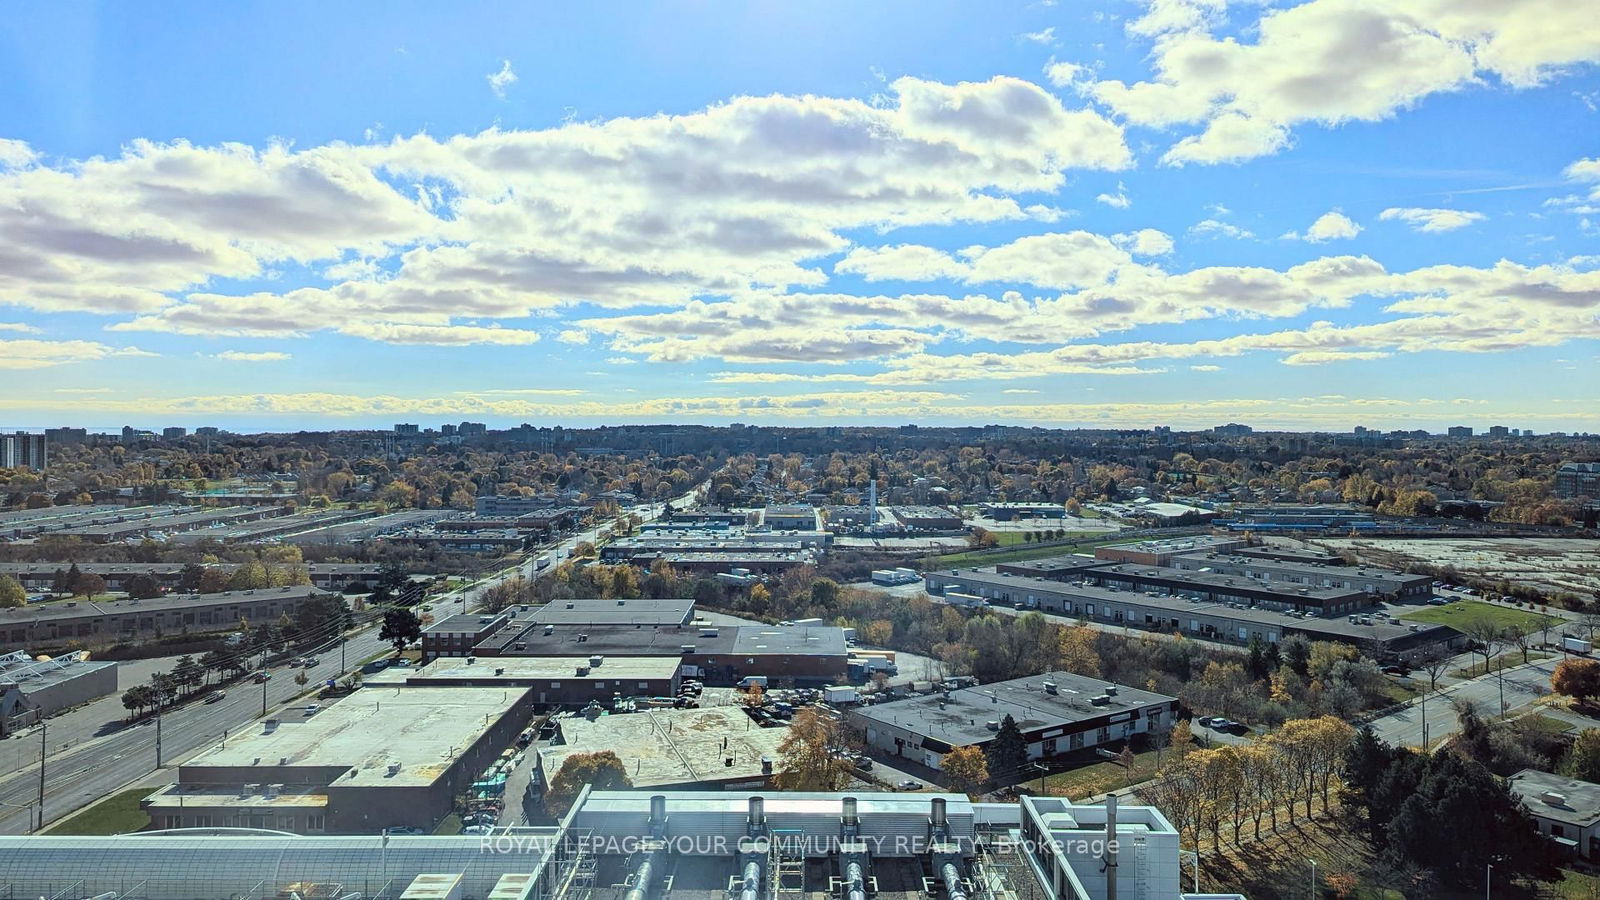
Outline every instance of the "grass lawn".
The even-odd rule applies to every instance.
[[[139,806],[139,801],[154,792],[154,788],[144,787],[126,790],[108,797],[47,829],[46,833],[53,835],[110,835],[137,831],[150,824],[150,818]]]
[[[1064,795],[1075,800],[1123,787],[1129,783],[1129,775],[1118,762],[1089,757],[1098,761],[1087,763],[1081,767],[1048,775],[1045,779],[1046,790],[1051,794]],[[1140,782],[1154,777],[1157,764],[1156,751],[1148,750],[1134,754],[1132,770],[1132,782]]]
[[[1075,553],[1101,545],[1124,542],[1126,538],[1120,538],[1114,534],[1096,533],[1069,533],[1068,538],[1086,538],[1074,543],[1049,546],[1037,546],[1021,543],[1001,544],[1016,548],[999,552],[975,553],[967,551],[933,557],[932,568],[948,568],[977,565],[987,566],[996,564],[1032,560]]]
[[[1243,850],[1227,844],[1221,854],[1208,853],[1202,860],[1201,891],[1218,892],[1236,891],[1251,897],[1305,897],[1311,873],[1308,858],[1317,860],[1318,889],[1327,889],[1329,876],[1360,875],[1372,862],[1374,851],[1369,841],[1335,812],[1281,827],[1279,833],[1257,842],[1247,842]],[[1359,881],[1351,896],[1362,900],[1403,900],[1404,895]]]
[[[1591,900],[1600,896],[1600,878],[1570,870],[1562,870],[1562,880],[1550,885],[1542,886],[1539,896],[1575,900]]]
[[[1558,618],[1539,614],[1511,607],[1474,600],[1466,600],[1442,606],[1430,606],[1402,614],[1402,620],[1450,625],[1464,632],[1475,622],[1488,621],[1501,628],[1520,626],[1533,630],[1560,623]]]
[[[1523,665],[1523,658],[1521,652],[1513,650],[1496,657],[1486,666],[1480,662],[1475,662],[1469,666],[1456,669],[1452,674],[1459,678],[1472,678]],[[1539,652],[1530,652],[1527,657],[1529,662],[1537,661],[1550,658],[1551,654]]]

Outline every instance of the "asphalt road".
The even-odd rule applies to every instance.
[[[1426,703],[1426,730],[1429,743],[1459,730],[1459,722],[1450,702],[1460,696],[1475,703],[1486,717],[1495,715],[1500,708],[1502,691],[1501,678],[1494,673],[1444,687],[1429,696]],[[1528,705],[1549,692],[1550,676],[1562,657],[1557,656],[1505,670],[1503,687],[1505,711],[1512,712]],[[1414,703],[1402,709],[1374,720],[1370,723],[1378,736],[1391,744],[1420,747],[1423,743],[1424,721],[1421,703]]]
[[[47,825],[164,767],[169,766],[246,728],[263,715],[263,697],[268,713],[274,713],[295,698],[329,679],[337,679],[389,645],[378,639],[377,623],[346,638],[342,660],[338,643],[319,651],[313,669],[273,668],[273,677],[262,686],[249,681],[228,688],[225,699],[210,705],[196,700],[164,712],[159,726],[152,720],[136,726],[121,726],[122,710],[119,696],[107,697],[46,723],[42,730],[48,751],[44,766],[44,821]],[[26,834],[38,819],[40,729],[8,742],[0,756],[0,834]],[[436,616],[451,613],[450,604],[459,604],[459,609],[476,608],[483,593],[511,576],[535,577],[534,561],[543,554],[565,559],[579,542],[597,540],[598,526],[531,552],[525,561],[498,571],[446,597],[431,601]],[[127,674],[136,681],[146,681],[150,672],[171,668],[170,661],[148,660],[136,662]],[[647,521],[663,512],[663,504],[649,504],[631,509]],[[304,671],[310,679],[304,688],[295,683],[294,674]],[[697,496],[702,485],[673,501],[679,503]],[[158,766],[156,742],[158,729],[162,739]]]

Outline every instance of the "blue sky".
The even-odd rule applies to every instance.
[[[10,11],[0,38],[0,318],[0,427],[220,425],[246,429],[387,425],[395,421],[974,423],[1201,427],[1233,419],[1283,429],[1507,424],[1544,431],[1600,430],[1600,32],[1584,3],[1514,0],[1485,13],[1446,0],[1061,3],[670,3],[506,9],[470,4],[170,4],[154,10],[67,2]]]

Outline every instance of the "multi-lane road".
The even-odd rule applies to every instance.
[[[160,766],[169,766],[232,735],[257,727],[265,706],[270,715],[317,684],[340,677],[386,647],[375,624],[347,636],[342,649],[336,641],[316,655],[318,663],[311,669],[278,668],[264,685],[248,680],[227,688],[225,698],[213,703],[191,702],[166,710],[158,724],[152,719],[131,727],[123,724],[119,697],[105,698],[46,722],[45,727],[0,744],[0,833],[15,834],[30,831],[38,821],[40,786],[39,747],[45,747],[43,820],[46,825],[157,771],[157,733],[160,737]],[[530,552],[524,560],[481,579],[452,594],[430,601],[437,617],[475,608],[486,591],[513,576],[536,577],[535,560],[543,555],[566,559],[580,541],[596,542],[601,525]],[[168,666],[143,661],[122,664],[137,670],[130,683],[147,681],[149,671]],[[657,503],[628,510],[646,520],[659,516],[666,507]],[[304,688],[294,681],[296,672],[304,672],[310,680]],[[680,504],[695,497],[698,488],[676,501]]]

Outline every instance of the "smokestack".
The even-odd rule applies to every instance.
[[[1106,869],[1106,900],[1117,900],[1117,878],[1118,860],[1117,837],[1117,795],[1109,794],[1106,799],[1106,847],[1104,857]]]
[[[857,809],[857,799],[853,797],[845,797],[842,802],[843,804],[843,824],[848,828],[855,828],[859,823]]]
[[[764,811],[764,802],[761,796],[750,796],[748,810],[748,825],[753,830],[759,829],[765,826]]]
[[[666,821],[666,795],[653,795],[650,800],[650,811],[649,824],[652,834],[658,834],[664,826]]]
[[[935,832],[940,832],[945,829],[947,820],[946,815],[946,802],[944,798],[940,797],[936,797],[931,800],[931,823]]]

